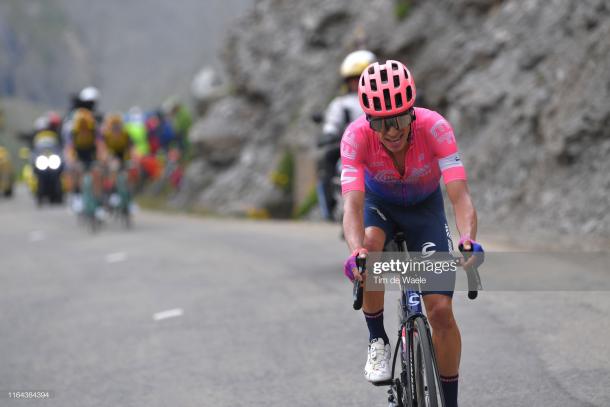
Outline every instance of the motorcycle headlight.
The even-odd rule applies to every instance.
[[[46,170],[49,166],[49,161],[48,157],[44,156],[45,155],[41,155],[36,158],[35,165],[37,169],[42,171]]]
[[[60,167],[61,163],[61,159],[58,155],[54,154],[50,156],[48,160],[48,165],[52,170],[56,170]]]

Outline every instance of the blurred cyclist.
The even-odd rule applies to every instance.
[[[57,112],[53,111],[49,111],[46,115],[48,120],[48,130],[52,131],[53,132],[59,137],[60,133],[61,135],[62,118]]]
[[[128,205],[131,198],[131,193],[137,182],[138,174],[137,168],[131,160],[132,141],[125,128],[122,115],[118,113],[111,113],[106,115],[102,127],[102,139],[104,143],[105,150],[104,183],[104,189],[110,208],[116,208],[122,203]]]
[[[475,240],[477,229],[477,217],[469,192],[466,175],[451,126],[439,113],[422,108],[414,107],[416,92],[414,81],[406,66],[397,61],[389,60],[382,64],[377,62],[366,68],[361,76],[358,88],[359,100],[365,113],[347,128],[341,141],[342,175],[342,189],[345,202],[343,224],[346,241],[352,254],[346,262],[344,271],[350,279],[362,279],[355,266],[355,256],[382,251],[386,242],[399,230],[405,234],[409,251],[427,253],[432,250],[449,253],[453,248],[446,220],[440,185],[441,175],[454,210],[461,243],[467,249],[482,252],[482,248]],[[429,320],[433,330],[433,341],[446,402],[449,407],[457,406],[458,375],[461,349],[460,333],[452,311],[452,291],[427,291],[423,298]],[[367,380],[374,382],[388,380],[391,374],[389,340],[383,324],[384,292],[365,290],[363,309],[369,332],[370,345],[364,373]],[[465,265],[469,266],[481,258],[473,256]]]
[[[91,111],[85,108],[77,108],[69,121],[70,129],[66,132],[67,138],[65,141],[65,156],[68,161],[71,175],[72,192],[76,194],[74,205],[77,212],[80,205],[80,197],[82,177],[84,173],[92,170],[93,166],[101,147],[101,141],[98,134],[98,128],[97,123]],[[94,191],[97,195],[101,195],[101,186],[97,181],[99,177],[94,177]]]
[[[318,174],[318,199],[323,216],[328,220],[333,220],[334,208],[336,204],[332,191],[332,180],[336,171],[336,165],[340,156],[340,145],[341,137],[347,125],[363,113],[358,100],[358,80],[363,70],[377,59],[372,52],[365,50],[358,50],[347,55],[341,64],[340,73],[347,88],[347,93],[334,98],[329,105],[325,113],[322,133],[322,137],[318,141],[318,160],[317,164]]]
[[[63,121],[61,128],[61,134],[63,141],[63,145],[67,145],[70,141],[72,137],[73,127],[73,117],[78,109],[85,109],[91,112],[97,124],[101,123],[101,115],[96,110],[100,95],[99,91],[95,87],[89,86],[84,88],[79,92],[70,96],[70,108]]]
[[[147,131],[144,114],[140,108],[136,106],[134,106],[129,109],[124,126],[125,129],[129,135],[134,148],[135,155],[139,158],[149,155],[150,149],[147,136]]]
[[[176,98],[172,97],[163,104],[162,109],[166,119],[171,125],[173,132],[173,140],[170,142],[169,149],[178,148],[183,157],[188,147],[188,132],[192,124],[192,117],[187,107]]]
[[[102,127],[102,139],[104,143],[105,149],[109,156],[108,158],[118,162],[120,168],[124,168],[126,162],[130,157],[130,152],[132,147],[132,143],[129,135],[124,127],[122,115],[118,113],[108,113],[105,117]]]
[[[79,94],[76,102],[77,104],[76,108],[84,108],[90,111],[95,115],[100,95],[98,89],[92,86],[89,86],[82,89]],[[100,117],[95,117],[98,119]]]

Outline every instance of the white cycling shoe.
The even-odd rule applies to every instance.
[[[364,371],[365,378],[370,382],[374,383],[389,380],[391,379],[391,349],[389,344],[385,344],[383,339],[377,338],[371,342],[368,348],[368,356]]]

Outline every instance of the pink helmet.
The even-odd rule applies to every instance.
[[[409,71],[405,65],[398,61],[392,60],[387,60],[386,63],[381,65],[377,62],[370,65],[365,69],[360,77],[358,92],[361,107],[367,115],[381,117],[395,116],[405,112],[414,106],[416,95],[416,88],[412,77]]]

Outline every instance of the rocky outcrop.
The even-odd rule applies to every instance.
[[[572,1],[568,0],[441,0],[434,2],[412,1],[405,19],[396,18],[394,0],[335,0],[300,2],[264,0],[231,32],[225,51],[224,64],[233,92],[212,109],[192,133],[195,144],[201,146],[201,159],[213,166],[214,182],[197,195],[197,203],[220,212],[236,212],[236,208],[267,205],[265,198],[277,189],[269,179],[282,149],[304,151],[311,147],[317,129],[309,120],[310,114],[324,107],[337,90],[337,68],[342,57],[365,35],[368,47],[382,58],[395,58],[406,62],[413,72],[419,90],[425,93],[427,107],[440,111],[453,123],[469,174],[477,206],[486,222],[509,223],[527,230],[536,228],[581,235],[592,234],[610,237],[609,179],[610,127],[610,6],[603,0]],[[226,141],[211,144],[228,146],[204,153],[206,147],[219,138]]]

